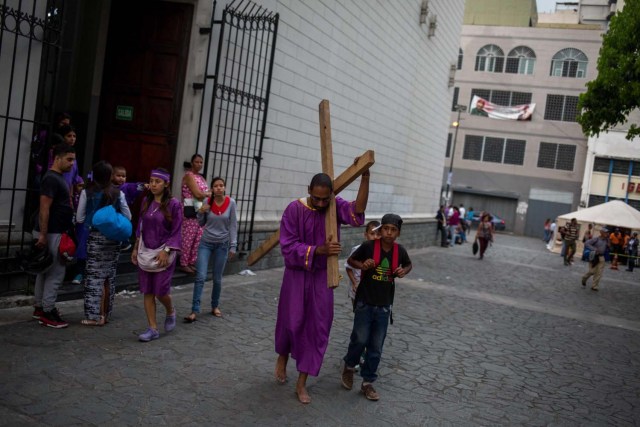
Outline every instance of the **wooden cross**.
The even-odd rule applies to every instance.
[[[334,180],[329,104],[329,100],[324,100],[319,104],[320,125],[322,166],[323,172],[327,174],[333,179],[334,189],[326,217],[326,237],[332,236],[333,239],[337,239],[337,222],[334,197],[366,171],[375,163],[374,153],[371,149],[362,154],[356,162],[349,167]],[[254,251],[247,257],[247,266],[253,265],[279,244],[280,231],[278,230],[268,238]],[[328,258],[327,272],[328,276],[327,286],[331,288],[337,287],[339,279],[338,266],[338,255]]]

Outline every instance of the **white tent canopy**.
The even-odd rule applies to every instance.
[[[557,228],[548,245],[548,249],[554,252],[560,252],[562,245],[562,241],[558,229],[568,223],[572,218],[576,218],[579,225],[579,237],[576,254],[581,255],[583,248],[582,240],[589,223],[594,225],[594,236],[598,236],[598,230],[605,226],[625,228],[640,231],[640,212],[622,201],[616,200],[559,216],[556,220]]]
[[[581,223],[589,223],[619,227],[635,230],[640,230],[640,212],[622,201],[616,200],[559,216],[558,219],[563,219],[567,222],[574,218]]]

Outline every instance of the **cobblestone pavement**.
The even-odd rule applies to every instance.
[[[335,319],[325,361],[319,377],[309,379],[310,405],[299,404],[294,393],[295,363],[289,363],[290,382],[280,387],[274,380],[273,332],[282,269],[260,271],[253,277],[235,275],[224,277],[222,300],[223,319],[203,313],[195,324],[179,324],[175,331],[152,343],[138,343],[137,336],[145,327],[141,296],[119,295],[111,324],[101,328],[81,327],[82,303],[76,300],[58,305],[71,326],[63,331],[45,328],[30,319],[30,308],[0,309],[0,425],[312,425],[418,426],[423,425],[638,425],[640,421],[640,273],[606,270],[598,293],[583,288],[579,281],[587,266],[579,261],[565,268],[560,257],[547,251],[538,239],[499,235],[483,261],[472,258],[470,245],[409,251],[415,266],[409,277],[398,281],[394,319],[386,341],[377,386],[381,401],[368,402],[359,391],[359,380],[350,392],[341,389],[339,367],[347,346],[352,317],[344,285],[336,291]],[[190,309],[191,285],[173,289],[180,320]],[[211,286],[208,282],[204,296],[209,299]]]

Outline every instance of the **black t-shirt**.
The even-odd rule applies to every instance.
[[[361,280],[357,290],[356,297],[356,301],[363,301],[367,304],[377,306],[385,306],[393,304],[395,288],[394,277],[392,274],[392,263],[393,249],[386,253],[381,247],[380,261],[379,265],[374,268],[361,272]],[[360,246],[350,257],[362,263],[368,259],[374,259],[374,245],[375,241],[365,241]],[[407,266],[411,264],[411,261],[406,250],[400,245],[398,245],[398,266]]]
[[[50,207],[48,227],[48,233],[62,233],[69,230],[72,226],[73,214],[73,210],[70,197],[70,190],[67,183],[61,173],[50,170],[45,173],[42,180],[40,194],[49,197],[53,199]],[[39,221],[39,216],[36,226],[36,230],[40,232]]]

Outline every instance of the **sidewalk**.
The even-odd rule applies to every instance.
[[[581,263],[565,268],[559,255],[549,253],[538,239],[501,235],[482,261],[472,258],[470,245],[409,251],[415,268],[407,278],[398,281],[393,325],[389,327],[376,387],[382,400],[370,403],[359,392],[359,377],[350,392],[340,386],[340,360],[346,351],[353,318],[344,282],[335,292],[335,316],[328,349],[319,377],[309,379],[310,405],[300,405],[295,396],[295,361],[289,361],[289,382],[281,387],[273,378],[275,359],[273,336],[282,269],[256,271],[257,276],[224,276],[220,319],[203,312],[194,324],[179,323],[175,331],[149,343],[139,343],[136,336],[147,327],[140,294],[117,296],[112,322],[103,328],[82,327],[82,301],[69,301],[58,304],[70,327],[64,330],[46,329],[30,318],[30,306],[0,310],[0,385],[0,425],[219,425],[223,426],[348,425],[632,425],[640,422],[637,393],[640,388],[640,284],[638,273],[606,271],[598,293],[582,288],[579,277],[587,268]],[[172,288],[179,320],[190,312],[191,284]],[[205,284],[204,302],[210,297],[211,282]]]

